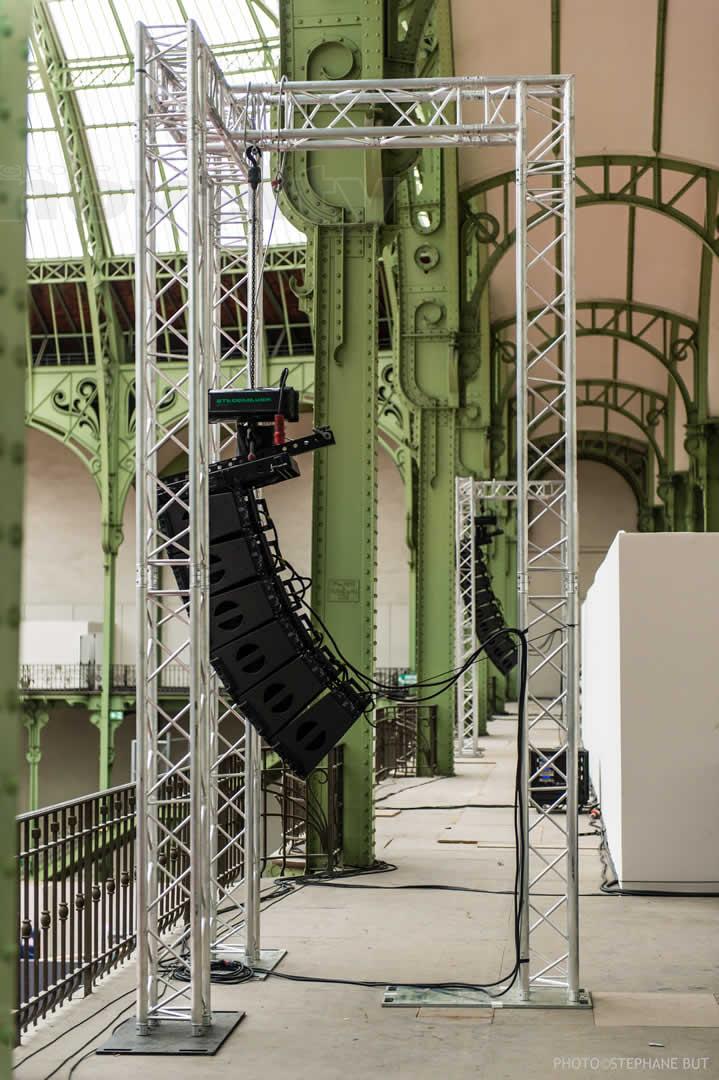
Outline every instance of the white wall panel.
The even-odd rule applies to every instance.
[[[677,533],[637,534],[619,533],[582,608],[583,652],[583,702],[585,737],[590,754],[590,770],[602,804],[611,852],[623,887],[701,890],[707,887],[719,890],[719,737],[719,683],[716,677],[716,643],[719,627],[716,598],[719,593],[719,536],[715,534]]]

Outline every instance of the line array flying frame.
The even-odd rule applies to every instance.
[[[211,1026],[210,957],[242,950],[252,958],[259,948],[257,817],[259,810],[259,745],[251,727],[220,695],[209,664],[208,467],[231,434],[210,438],[206,405],[208,388],[246,383],[251,340],[259,357],[260,316],[256,309],[263,254],[258,232],[250,244],[251,195],[244,152],[249,145],[266,152],[406,146],[427,148],[514,145],[516,154],[517,482],[519,620],[532,638],[523,780],[526,807],[530,783],[528,752],[535,727],[553,726],[567,761],[567,788],[555,806],[567,815],[526,810],[528,836],[522,952],[531,961],[522,965],[518,996],[528,1005],[549,987],[560,1004],[578,1001],[576,750],[578,737],[573,85],[572,77],[497,77],[229,85],[194,22],[182,26],[137,28],[137,336],[136,351],[138,670],[138,1034],[165,1020],[186,1021],[188,1031],[203,1035]],[[179,538],[164,534],[157,504],[163,469],[178,454],[187,454],[189,485],[172,496],[189,514],[189,533]],[[187,667],[189,699],[177,715],[163,702],[163,673],[170,663]],[[170,776],[187,795],[180,821],[167,815],[163,783]],[[555,826],[560,842],[550,855],[531,839],[543,821]],[[548,670],[558,676],[560,689],[549,703],[539,690]],[[221,824],[236,815],[242,790],[247,794],[241,828],[229,831]],[[233,255],[248,271],[238,280],[219,274]],[[172,576],[179,563],[188,575],[189,603]],[[530,483],[544,475],[557,482],[528,497]],[[187,263],[180,267],[162,253],[186,247]],[[244,776],[241,786],[222,783],[229,765]],[[227,307],[237,308],[236,331],[221,314]],[[183,967],[188,982],[171,981],[170,970]],[[164,747],[170,733],[174,749],[168,761]],[[539,302],[543,314],[527,317]]]

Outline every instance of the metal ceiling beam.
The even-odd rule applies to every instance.
[[[129,87],[133,86],[133,64],[132,59],[120,53],[103,57],[86,57],[68,58],[60,77],[65,90],[91,89],[102,89],[125,85]],[[224,43],[213,48],[214,55],[222,61],[226,75],[230,78],[267,70],[256,63],[246,62],[244,58],[251,57],[256,58],[268,48],[273,55],[278,55],[280,45],[279,36],[262,36],[249,41]],[[29,68],[29,88],[31,93],[41,89],[41,76],[38,64],[33,62]]]
[[[86,266],[82,259],[43,259],[29,260],[27,264],[29,283],[53,281],[58,282],[73,280],[81,281],[86,279]],[[306,263],[306,247],[302,244],[287,244],[268,249],[265,265],[265,271],[304,270]],[[135,280],[134,256],[110,256],[104,259],[102,269],[103,278],[116,280]],[[232,270],[238,276],[243,276],[246,271],[246,264],[235,252],[227,250],[225,260],[232,263]],[[167,253],[166,262],[172,267],[186,259],[185,253]]]
[[[561,0],[551,0],[551,70],[552,74],[557,74],[561,73]]]

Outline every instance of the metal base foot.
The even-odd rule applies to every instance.
[[[521,1000],[519,987],[513,987],[500,998],[492,998],[484,991],[427,989],[399,986],[388,986],[385,991],[382,1003],[382,1007],[417,1008],[465,1008],[592,1008],[591,994],[585,990],[579,990],[577,1001],[569,1001],[566,989],[550,987],[531,988],[529,999]]]
[[[259,956],[251,963],[256,979],[263,980],[267,978],[267,973],[273,970],[287,954],[287,949],[260,949]],[[248,964],[246,951],[242,947],[218,953],[218,958],[238,960],[245,964]]]
[[[207,1056],[216,1054],[225,1041],[245,1016],[245,1012],[215,1012],[211,1026],[203,1033],[194,1037],[186,1020],[164,1020],[152,1027],[147,1035],[138,1035],[136,1018],[131,1017],[119,1026],[107,1043],[95,1052],[99,1055],[164,1055]]]

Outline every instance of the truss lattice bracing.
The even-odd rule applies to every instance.
[[[476,506],[475,495],[476,485],[470,478],[458,478],[456,485],[456,635],[455,646],[457,667],[463,667],[477,647],[476,630],[475,561],[475,526]],[[455,751],[457,755],[476,755],[478,747],[479,713],[477,664],[472,664],[460,677],[457,684],[457,707]]]
[[[248,217],[247,182],[242,156],[211,152],[216,129],[209,103],[216,68],[194,25],[138,32],[138,213],[137,308],[138,643],[138,735],[142,761],[139,798],[138,1021],[141,1032],[159,1018],[185,1018],[200,1032],[210,1023],[209,960],[211,951],[258,948],[258,881],[259,743],[240,715],[221,695],[209,666],[208,463],[226,452],[233,434],[228,428],[209,435],[206,404],[209,387],[245,382],[249,342],[258,340],[262,329],[246,296],[255,296],[259,247],[250,256],[246,241]],[[164,668],[171,663],[186,666],[190,691],[188,704],[174,716],[158,700]],[[163,814],[161,793],[170,780],[187,792],[187,816],[171,822]],[[187,528],[168,536],[159,517],[158,491],[187,513]],[[162,480],[163,463],[184,451],[188,457],[188,484],[172,492]],[[162,230],[169,226],[187,252],[187,260],[169,260],[160,253]],[[189,846],[193,854],[189,871],[175,879],[172,853],[177,845]],[[164,420],[163,406],[172,396],[187,401],[187,415]],[[173,284],[179,287],[183,303],[166,316],[162,297]],[[182,907],[177,925],[160,916],[171,893]],[[176,339],[188,356],[187,365],[174,364],[167,340]],[[162,755],[163,737],[170,734],[175,748],[171,762]],[[170,968],[185,968],[187,983],[169,982]],[[181,589],[174,578],[176,571],[184,572],[190,589]],[[230,329],[221,314],[229,309],[238,311]]]
[[[211,709],[217,694],[208,663],[207,463],[223,447],[208,440],[205,391],[228,360],[235,366],[229,380],[244,381],[257,324],[252,322],[260,273],[260,240],[247,241],[251,208],[244,153],[251,144],[264,153],[312,150],[515,144],[516,149],[518,474],[517,486],[520,619],[532,638],[526,743],[541,747],[551,735],[567,755],[567,788],[556,804],[568,811],[562,819],[535,808],[526,816],[530,834],[524,901],[522,995],[526,1002],[543,983],[564,991],[566,1004],[577,1000],[576,845],[576,569],[572,80],[567,77],[460,78],[229,86],[192,21],[182,28],[139,29],[137,66],[139,119],[137,392],[138,458],[138,599],[141,651],[138,667],[138,718],[140,747],[139,1020],[141,1031],[154,1019],[181,1015],[199,1032],[210,1022],[209,957],[234,934],[235,917],[223,928],[218,910],[237,893],[220,874],[220,854],[229,844],[252,879],[257,863],[251,848],[257,774],[253,769],[252,739],[227,724],[232,711]],[[163,457],[182,448],[187,450],[189,484],[179,492],[166,491],[188,513],[188,529],[172,538],[163,533],[156,502]],[[242,829],[223,832],[219,823],[228,797],[219,780],[222,762],[243,753],[247,813]],[[189,701],[178,718],[165,714],[157,700],[163,669],[170,661],[185,663],[191,676]],[[187,787],[187,816],[175,826],[163,817],[158,797],[160,767]],[[249,283],[243,292],[218,276],[218,247],[246,252]],[[159,922],[158,912],[173,889],[188,907],[189,919],[180,931]],[[170,228],[188,250],[187,265],[164,266],[157,236]],[[188,878],[172,879],[172,845],[190,842],[194,854]],[[163,421],[162,403],[170,393],[186,398],[191,423]],[[558,829],[559,848],[548,860],[534,838],[538,820]],[[188,363],[164,367],[165,335],[178,335],[187,347]],[[186,301],[167,319],[160,301],[168,280],[181,284]],[[217,307],[244,303],[247,315],[229,337]],[[527,313],[539,303],[543,317],[552,313],[556,331],[550,342],[536,332],[536,318]],[[189,968],[190,982],[180,988],[163,974],[166,959]],[[162,760],[159,737],[172,730],[182,750],[172,761]],[[551,707],[542,699],[541,680],[548,671],[560,680]],[[547,467],[558,486],[530,494],[530,486]],[[172,570],[183,567],[190,587],[184,591],[173,584]],[[548,422],[555,434],[549,452],[541,440]],[[549,884],[560,898],[541,897],[539,887]],[[525,794],[530,786],[527,754],[522,766]],[[251,879],[247,891],[249,905],[256,890]],[[257,914],[242,911],[249,927]],[[553,524],[551,541],[541,531]]]
[[[566,760],[565,784],[551,808],[526,799],[525,825],[528,836],[525,863],[526,905],[522,930],[522,948],[531,961],[521,970],[524,990],[535,984],[566,988],[575,1001],[578,989],[577,859],[578,609],[576,472],[576,365],[575,361],[573,81],[567,79],[554,97],[537,99],[529,86],[519,87],[516,98],[518,131],[516,146],[517,312],[517,554],[519,623],[529,634],[529,674],[526,701],[526,740],[522,782],[530,796],[533,779],[529,752],[552,747],[552,761]],[[559,491],[535,489],[530,499],[529,485],[546,474],[559,483]],[[556,331],[548,342],[541,330],[541,320],[552,314]],[[548,427],[554,432],[550,448],[540,438]],[[530,316],[529,308],[539,304],[539,312]],[[548,853],[548,836],[556,840]]]

